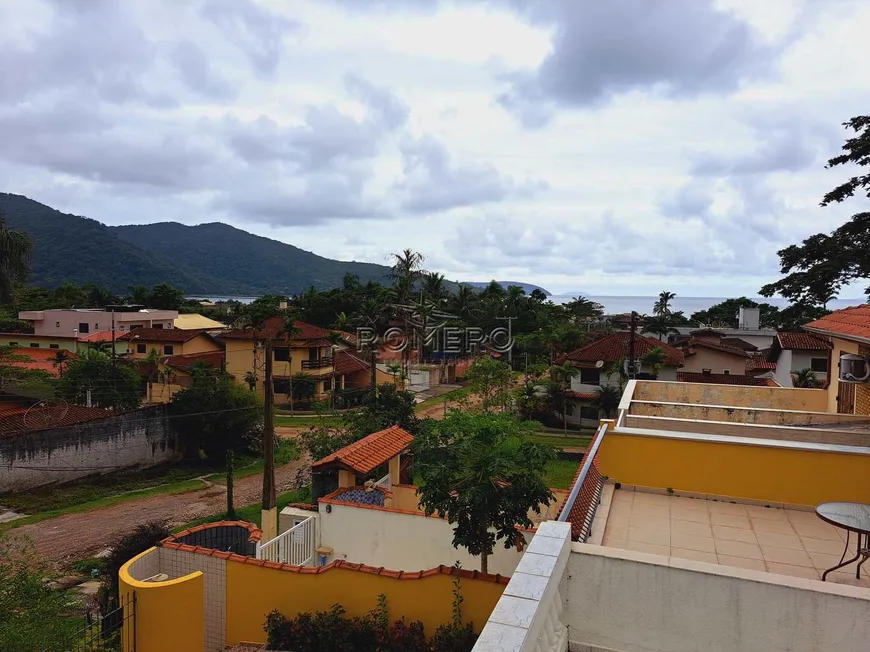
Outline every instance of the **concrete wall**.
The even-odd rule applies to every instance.
[[[793,411],[778,409],[735,407],[632,401],[629,414],[639,416],[655,416],[690,419],[705,421],[715,421],[750,424],[789,425],[789,424],[810,425],[833,423],[840,423],[844,424],[866,422],[866,417],[825,412]]]
[[[782,350],[777,360],[777,366],[774,374],[774,378],[782,387],[787,388],[793,387],[793,381],[791,376],[791,372],[793,368],[793,352],[790,350]]]
[[[776,409],[823,412],[828,410],[829,399],[824,390],[812,389],[766,387],[691,383],[674,383],[658,381],[638,381],[632,399],[639,400],[715,405],[753,407],[767,407]]]
[[[42,335],[50,335],[70,337],[74,335],[74,330],[78,330],[81,323],[88,323],[89,334],[102,330],[110,330],[112,326],[112,313],[99,310],[78,311],[74,310],[47,310],[45,311],[24,311],[20,313],[20,318],[26,320],[33,320],[34,333]],[[179,315],[176,310],[153,310],[146,313],[115,313],[115,325],[116,331],[127,332],[131,326],[173,328],[174,319]]]
[[[12,436],[0,436],[0,492],[23,491],[47,484],[68,481],[82,477],[138,465],[149,466],[176,458],[175,440],[170,430],[164,407],[154,407],[62,428],[32,431]]]
[[[465,570],[480,570],[480,559],[469,555],[465,549],[452,547],[453,526],[441,518],[424,516],[420,513],[408,513],[395,509],[321,503],[319,505],[319,545],[332,547],[334,551],[328,561],[342,560],[395,570],[416,571],[443,565],[452,566],[458,559]],[[494,574],[511,575],[522,555],[516,548],[505,549],[501,540],[488,561],[488,571]],[[327,504],[332,512],[326,512]]]
[[[635,652],[866,652],[870,638],[870,590],[679,559],[575,543],[567,565],[567,597],[564,614],[572,649],[586,651]]]
[[[710,369],[711,373],[718,374],[724,373],[727,368],[730,374],[739,375],[745,374],[746,358],[742,356],[734,355],[702,347],[695,347],[695,354],[685,356],[685,365],[679,370],[683,372],[701,372],[705,369]]]
[[[863,448],[834,449],[829,445],[787,442],[777,443],[741,438],[676,433],[648,434],[617,429],[606,434],[600,448],[600,472],[615,481],[625,484],[662,489],[671,488],[678,492],[721,496],[779,504],[811,506],[828,501],[870,502],[870,450]]]
[[[205,580],[203,572],[197,570],[181,575],[174,575],[166,582],[143,582],[142,580],[161,572],[158,548],[151,548],[124,565],[119,572],[120,595],[136,595],[136,616],[127,620],[124,628],[135,627],[135,644],[126,631],[123,637],[125,652],[163,652],[167,650],[187,650],[199,652],[205,649]],[[211,558],[203,556],[204,561]]]
[[[817,427],[809,428],[760,424],[747,424],[709,421],[699,424],[697,420],[647,416],[636,416],[627,414],[623,425],[627,427],[690,433],[702,433],[742,437],[750,437],[767,439],[834,444],[838,445],[870,447],[870,433]]]

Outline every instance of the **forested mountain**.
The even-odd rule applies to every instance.
[[[298,293],[312,285],[320,290],[339,286],[346,272],[358,275],[363,283],[369,280],[384,281],[389,269],[381,265],[330,260],[290,245],[251,234],[220,223],[191,226],[169,223],[134,226],[110,227],[92,219],[63,213],[21,195],[0,193],[0,212],[10,227],[26,232],[33,239],[34,251],[31,282],[44,287],[54,287],[65,281],[81,284],[90,282],[120,293],[135,285],[151,286],[165,282],[192,294],[209,295],[258,295],[266,293]]]
[[[153,224],[111,227],[118,236],[148,251],[157,252],[211,277],[222,279],[224,286],[231,282],[243,282],[252,288],[252,294],[274,293],[296,294],[313,285],[316,289],[327,289],[340,286],[345,273],[356,274],[363,283],[370,280],[386,282],[389,269],[385,266],[367,263],[337,261],[325,258],[291,245],[252,234],[221,223],[213,223],[191,226],[170,222]],[[224,293],[220,289],[211,293]]]

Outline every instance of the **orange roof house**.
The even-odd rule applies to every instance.
[[[559,364],[568,361],[579,364],[575,366],[593,365],[599,361],[604,361],[606,365],[628,357],[630,345],[630,332],[619,332],[603,338],[560,357],[555,361]],[[665,354],[665,366],[678,367],[682,366],[684,362],[684,354],[672,346],[655,338],[635,334],[635,354],[639,358],[655,348],[660,348]]]
[[[411,434],[398,426],[394,426],[369,435],[314,463],[311,469],[321,469],[331,467],[342,468],[359,475],[366,475],[408,449],[414,438]]]

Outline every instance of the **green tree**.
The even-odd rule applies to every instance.
[[[830,298],[835,297],[844,286],[856,280],[870,277],[870,211],[854,214],[849,221],[828,234],[821,233],[810,236],[799,245],[792,245],[778,251],[783,279],[761,287],[760,294],[767,297],[777,294],[799,304],[816,307],[825,307]],[[844,153],[828,160],[827,168],[850,164],[863,167],[870,164],[870,116],[858,116],[844,123],[844,127],[855,132],[855,136],[847,139],[842,149]],[[833,202],[840,203],[858,193],[870,198],[870,174],[855,175],[825,195],[821,203],[822,208]],[[864,292],[870,296],[870,286]]]
[[[651,374],[655,380],[664,365],[666,358],[665,352],[659,347],[655,347],[640,357],[640,360],[651,368]]]
[[[565,361],[562,365],[554,365],[551,369],[552,383],[550,393],[554,403],[554,407],[563,417],[563,425],[565,437],[567,435],[567,407],[569,402],[567,394],[570,388],[571,380],[580,374],[580,369],[576,367],[569,361]]]
[[[545,466],[555,456],[551,447],[532,443],[528,437],[533,430],[533,424],[519,421],[509,414],[477,414],[453,411],[442,421],[432,422],[415,440],[413,445],[415,469],[420,474],[419,501],[427,515],[437,513],[445,517],[454,527],[453,546],[466,548],[470,554],[481,558],[481,571],[488,572],[487,559],[500,539],[508,549],[516,543],[517,527],[532,527],[529,511],[540,513],[541,506],[548,506],[555,497],[544,481]]]
[[[50,572],[48,565],[34,551],[31,543],[26,539],[0,534],[0,649],[19,652],[39,652],[66,649],[69,644],[69,631],[58,626],[68,615],[75,602],[67,591],[53,589],[49,583],[56,577]]]
[[[691,322],[695,324],[707,324],[719,328],[735,328],[738,324],[738,315],[740,307],[753,308],[760,308],[760,326],[774,328],[778,326],[780,319],[780,312],[778,308],[771,304],[757,302],[746,297],[741,297],[736,299],[728,299],[705,310],[696,312],[691,315]]]
[[[0,303],[11,302],[15,299],[15,286],[26,281],[29,276],[32,250],[32,241],[25,233],[12,230],[6,226],[4,217],[0,213]]]
[[[817,388],[820,384],[815,372],[809,368],[804,368],[797,371],[793,371],[791,375],[794,387],[803,388]]]
[[[154,286],[150,293],[148,300],[148,307],[157,309],[178,310],[182,308],[186,303],[185,292],[166,283],[161,283]]]
[[[622,393],[620,389],[616,387],[608,385],[603,385],[596,388],[595,397],[592,401],[592,406],[597,408],[606,418],[611,418],[615,415],[618,408]]]
[[[58,379],[55,390],[58,397],[73,403],[117,410],[133,410],[141,405],[141,376],[133,365],[123,360],[113,361],[110,356],[93,349],[88,349],[68,361],[66,370],[62,377]]]
[[[672,300],[677,296],[675,293],[667,291],[662,291],[654,305],[653,310],[653,314],[657,316],[666,318],[670,316],[671,312],[670,305]]]
[[[473,395],[479,397],[481,406],[484,412],[492,411],[496,407],[504,408],[510,396],[510,391],[512,384],[512,374],[509,366],[502,362],[486,357],[482,357],[474,362],[469,369],[466,376]]]
[[[172,425],[179,435],[188,451],[201,449],[208,458],[224,460],[226,467],[227,491],[227,515],[234,518],[233,489],[234,456],[239,451],[259,448],[262,433],[263,407],[260,397],[219,370],[196,368],[191,370],[191,383],[189,387],[176,393],[169,404],[170,414],[173,418]]]
[[[574,318],[598,317],[602,315],[604,311],[604,307],[600,304],[580,296],[572,299],[572,301],[563,304],[563,308]]]
[[[376,391],[369,391],[363,399],[359,408],[345,415],[345,426],[355,440],[372,433],[396,425],[415,435],[420,428],[420,422],[416,415],[414,408],[414,396],[411,392],[400,390],[392,383],[385,383],[378,386]]]

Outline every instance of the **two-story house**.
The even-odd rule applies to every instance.
[[[264,394],[265,362],[265,348],[262,344],[266,338],[272,339],[273,375],[276,394],[289,394],[292,380],[303,378],[314,385],[314,398],[321,397],[332,388],[332,380],[335,373],[333,353],[346,346],[328,330],[305,322],[294,320],[292,333],[284,332],[285,319],[278,317],[267,319],[265,326],[257,332],[252,329],[236,329],[217,336],[225,348],[226,370],[241,382],[249,382],[255,378],[257,391]]]
[[[185,355],[218,351],[222,350],[222,344],[215,338],[204,330],[186,330],[171,328],[138,328],[116,337],[116,341],[126,342],[128,358],[141,360],[149,356],[152,350],[156,350],[160,357],[170,356]]]
[[[580,372],[571,381],[566,419],[570,423],[584,427],[596,427],[600,417],[598,408],[593,405],[600,386],[620,387],[624,380],[620,373],[614,369],[615,364],[629,358],[631,332],[617,332],[580,348],[557,359],[556,364],[562,364],[568,360]],[[656,338],[635,334],[635,355],[638,360],[642,360],[643,356],[658,347],[665,353],[664,364],[655,376],[659,379],[676,381],[677,377],[677,369],[684,365],[684,356],[682,352]],[[638,378],[651,378],[654,371],[650,365],[642,363],[638,374]]]
[[[774,377],[780,386],[787,387],[794,387],[794,374],[804,369],[809,369],[814,373],[816,381],[821,388],[827,385],[830,360],[829,356],[832,346],[828,337],[806,332],[779,332],[767,354],[767,361],[777,363]]]
[[[828,393],[828,411],[837,413],[870,415],[870,383],[839,382],[840,358],[845,354],[850,354],[870,357],[870,303],[836,311],[818,320],[806,324],[803,328],[808,332],[827,337],[831,340]]]
[[[686,360],[681,372],[726,375],[732,374],[742,375],[746,373],[747,361],[751,360],[751,355],[743,348],[722,343],[725,335],[720,332],[709,329],[703,329],[693,333],[687,338],[675,341],[672,346],[682,351]]]

